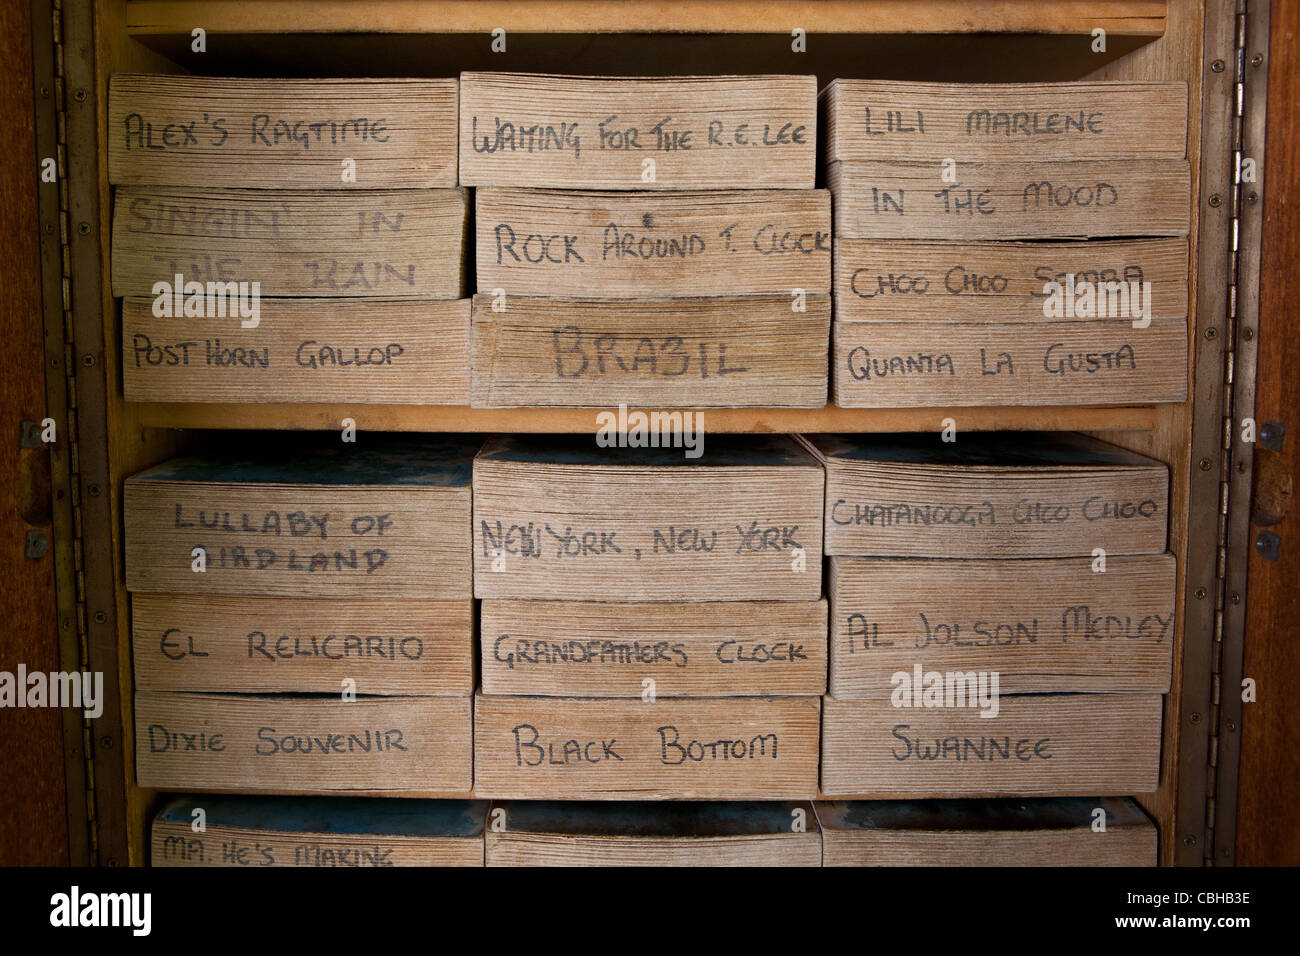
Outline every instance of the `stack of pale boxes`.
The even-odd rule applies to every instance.
[[[116,76],[110,106],[114,292],[123,299],[123,384],[130,401],[327,402],[362,431],[322,440],[219,440],[126,482],[126,581],[133,598],[137,782],[159,790],[285,793],[174,797],[154,820],[154,864],[333,865],[620,863],[662,864],[1154,863],[1155,828],[1123,794],[1155,791],[1174,639],[1174,561],[1165,551],[1169,480],[1164,464],[1085,436],[967,432],[960,406],[1183,401],[1186,384],[1186,89],[1157,83],[966,86],[835,81],[822,95],[828,180],[835,195],[833,395],[840,406],[935,407],[934,433],[902,436],[726,436],[691,409],[746,406],[822,407],[827,395],[832,253],[829,194],[815,189],[816,83],[812,77],[613,79],[465,73],[460,80],[295,82]],[[365,402],[591,409],[597,435],[401,439],[365,433]],[[260,317],[201,315],[154,285],[184,279],[261,282]],[[475,186],[475,299],[460,300],[466,199]],[[1097,313],[1101,282],[1124,281],[1129,314]]]
[[[1050,862],[1151,864],[1155,861],[1155,832],[1131,800],[1082,796],[1153,792],[1160,780],[1162,696],[1170,687],[1174,632],[1175,559],[1166,552],[1169,471],[1158,461],[1083,435],[966,432],[963,405],[1063,405],[1185,401],[1187,384],[1187,284],[1190,175],[1185,156],[1187,94],[1184,84],[951,85],[835,80],[823,93],[828,179],[835,198],[835,311],[831,392],[840,407],[931,407],[935,431],[925,435],[806,438],[827,469],[825,552],[830,556],[830,682],[822,721],[821,788],[825,797],[1008,798],[964,803],[822,803],[825,864]]]
[[[475,596],[481,599],[482,690],[475,703],[476,793],[497,800],[485,845],[488,865],[551,862],[821,862],[814,815],[821,695],[825,689],[826,607],[821,588],[822,468],[790,438],[724,436],[707,432],[708,413],[634,410],[759,405],[822,407],[826,402],[830,272],[830,196],[816,188],[816,84],[813,77],[610,79],[464,74],[461,106],[461,181],[476,188],[477,293],[473,312],[474,403],[488,405],[552,405],[602,408],[615,425],[603,435],[510,437],[490,441],[474,462]],[[730,807],[662,802],[700,800],[805,800]],[[540,798],[586,803],[544,805],[521,802]]]
[[[366,403],[468,404],[469,300],[462,297],[468,204],[457,177],[457,80],[237,80],[123,75],[112,78],[109,153],[113,198],[112,286],[122,301],[122,383],[128,401],[337,402],[337,431],[310,438],[288,434],[208,436],[201,453],[165,462],[127,480],[124,491],[126,585],[130,593],[135,685],[135,774],[140,786],[167,790],[469,795],[472,788],[473,599],[470,549],[471,465],[476,441],[390,438],[367,432]],[[482,805],[417,801],[240,803],[248,797],[185,797],[162,812],[154,832],[153,862],[227,865],[481,862]],[[249,821],[264,821],[255,839],[238,832]]]

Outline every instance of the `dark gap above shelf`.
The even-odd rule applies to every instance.
[[[137,34],[134,39],[197,75],[258,77],[453,77],[464,71],[496,71],[607,75],[817,74],[822,85],[837,77],[924,81],[1005,82],[1076,80],[1152,41],[1155,37],[1107,34],[1105,53],[1093,53],[1090,35],[1008,34],[809,34],[806,53],[792,52],[790,34],[687,34],[683,33],[509,34],[506,54],[493,54],[486,34],[208,34],[206,53],[192,53],[189,34]]]

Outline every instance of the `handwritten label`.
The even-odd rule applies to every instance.
[[[111,183],[192,185],[196,186],[354,188],[456,187],[457,81],[453,79],[337,80],[249,79],[118,74],[111,78],[109,96],[109,174]],[[345,180],[339,173],[339,161],[352,161],[354,177]]]
[[[349,193],[267,190],[252,197],[247,190],[151,187],[123,187],[118,191],[113,226],[113,288],[116,295],[151,295],[154,283],[178,273],[198,282],[259,281],[262,296],[419,295],[449,298],[459,297],[466,197],[461,190],[368,190]]]
[[[743,163],[754,186],[812,187],[816,134],[816,82],[812,76],[682,77],[669,80],[531,76],[483,73],[461,74],[461,182],[470,185],[515,185],[613,189],[725,187],[736,183],[736,164]],[[654,157],[655,176],[645,177],[642,157]]]
[[[644,194],[552,193],[506,189],[482,189],[477,192],[477,260],[479,291],[500,287],[518,295],[632,296],[779,293],[788,297],[792,288],[815,292],[829,292],[831,240],[829,194],[819,190]]]
[[[1190,168],[1184,160],[1153,160],[1104,162],[964,164],[957,184],[939,182],[934,167],[916,163],[857,162],[832,164],[830,175],[831,187],[836,195],[836,233],[844,238],[919,239],[1024,239],[1105,236],[1187,236],[1190,211]]]
[[[1131,319],[1048,320],[1041,318],[1036,322],[940,324],[918,320],[897,323],[837,322],[835,330],[833,381],[837,404],[849,407],[890,407],[990,405],[1064,405],[1184,401],[1187,389],[1186,324],[1183,318],[1150,319],[1145,328],[1133,329]]]
[[[1184,83],[1055,83],[957,84],[838,79],[831,82],[827,96],[828,152],[830,160],[887,159],[903,156],[915,161],[936,162],[955,156],[959,162],[1054,160],[1066,149],[1075,160],[1095,160],[1149,157],[1182,158],[1185,154],[1187,89]]]

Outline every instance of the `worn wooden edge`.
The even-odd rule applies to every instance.
[[[313,404],[143,403],[131,405],[144,427],[171,429],[338,430],[341,419],[351,416],[361,431],[572,433],[594,433],[600,428],[595,415],[604,408],[526,408],[482,409],[460,406],[368,405],[360,403]],[[880,432],[937,431],[943,419],[952,416],[968,430],[1148,430],[1156,426],[1156,405],[1081,406],[848,409],[829,405],[820,409],[776,408],[732,408],[700,410],[706,429],[721,433]]]
[[[990,0],[974,5],[953,0],[875,0],[869,4],[851,0],[733,0],[717,3],[694,0],[564,0],[560,2],[488,0],[466,3],[453,0],[372,0],[366,4],[337,0],[260,0],[256,5],[229,0],[133,0],[127,4],[127,28],[129,35],[186,33],[199,23],[210,33],[488,33],[500,26],[511,32],[554,33],[651,32],[783,33],[799,28],[822,33],[978,33],[1089,34],[1097,27],[1119,35],[1157,37],[1165,32],[1166,0],[1052,0],[1048,2]]]

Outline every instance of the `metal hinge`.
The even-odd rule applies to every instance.
[[[63,335],[63,370],[66,383],[65,422],[62,431],[70,449],[68,457],[70,474],[69,495],[72,513],[72,560],[75,613],[73,619],[77,640],[78,670],[89,671],[89,655],[87,646],[88,620],[84,578],[84,547],[79,472],[77,401],[77,359],[73,340],[71,254],[69,243],[72,226],[69,199],[67,125],[67,87],[64,70],[63,15],[62,0],[52,0],[49,8],[53,57],[53,100],[57,116],[55,125],[58,178],[58,219],[61,303]],[[82,714],[80,755],[84,765],[86,822],[90,860],[95,860],[97,851],[97,827],[93,759],[95,740],[91,721]]]
[[[1242,425],[1254,413],[1255,331],[1257,327],[1260,197],[1254,182],[1263,170],[1250,171],[1263,163],[1263,114],[1266,85],[1265,56],[1269,11],[1268,0],[1236,0],[1229,132],[1232,178],[1229,191],[1230,211],[1224,349],[1223,440],[1216,595],[1215,600],[1207,778],[1206,837],[1203,848],[1206,865],[1231,864],[1235,858],[1236,783],[1240,753],[1240,687],[1244,633],[1245,571],[1248,553],[1252,445],[1242,435]],[[1250,156],[1247,148],[1257,149],[1258,155]]]

